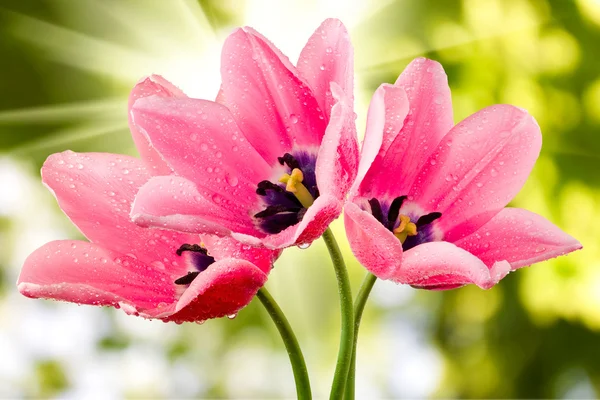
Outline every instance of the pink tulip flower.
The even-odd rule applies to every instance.
[[[331,221],[341,214],[343,202],[357,172],[358,152],[353,107],[353,52],[347,31],[339,20],[326,20],[310,38],[295,66],[270,42],[251,28],[238,29],[228,37],[223,47],[221,68],[222,86],[216,101],[188,98],[178,91],[171,96],[153,96],[140,98],[131,106],[132,130],[138,133],[138,140],[147,142],[147,151],[163,163],[163,170],[172,171],[178,176],[155,176],[142,187],[134,202],[131,217],[139,226],[154,226],[188,232],[231,236],[246,243],[276,248],[312,242],[323,233]],[[156,81],[168,85],[162,78],[150,77]]]
[[[220,238],[155,229],[144,229],[131,222],[129,214],[134,197],[141,186],[151,178],[150,170],[140,159],[112,154],[90,153],[79,154],[68,151],[49,156],[42,169],[43,181],[55,195],[61,208],[90,241],[70,240],[53,241],[39,248],[26,259],[18,281],[18,290],[26,296],[121,308],[129,314],[177,322],[193,321],[198,322],[235,313],[250,302],[260,287],[265,283],[273,262],[280,252],[242,245],[230,238]],[[146,81],[138,87],[137,96],[161,87]],[[142,148],[146,161],[152,160]]]
[[[394,85],[384,84],[375,92],[369,109],[365,139],[362,148],[358,174],[345,209],[345,226],[351,247],[358,260],[377,277],[420,288],[440,290],[450,289],[473,283],[483,288],[490,288],[513,270],[582,248],[580,243],[539,215],[523,209],[505,207],[524,184],[540,152],[541,136],[538,124],[525,110],[508,105],[495,105],[481,110],[454,126],[450,93],[445,72],[438,62],[421,58],[413,61],[400,76]]]

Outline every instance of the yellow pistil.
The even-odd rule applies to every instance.
[[[278,181],[286,184],[286,190],[294,194],[295,196],[305,208],[309,207],[313,204],[314,200],[312,196],[306,187],[302,183],[304,177],[302,171],[295,167],[292,171],[291,175],[286,173]]]
[[[400,223],[398,227],[393,230],[394,235],[403,243],[404,243],[408,236],[417,236],[417,229],[416,224],[412,222],[408,216],[404,215],[399,216]]]

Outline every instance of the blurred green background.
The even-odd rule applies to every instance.
[[[213,98],[218,88],[220,44],[235,25],[252,25],[295,60],[307,38],[325,17],[339,17],[348,26],[355,46],[358,126],[362,133],[369,97],[381,82],[392,82],[413,57],[424,56],[440,61],[446,69],[452,91],[456,121],[492,103],[510,103],[528,109],[542,125],[544,145],[535,169],[513,204],[544,215],[583,243],[584,251],[518,271],[487,292],[470,286],[445,293],[421,291],[377,281],[366,311],[359,342],[357,394],[360,398],[592,398],[600,396],[600,138],[600,2],[596,0],[336,0],[332,1],[202,0],[1,0],[0,17],[0,397],[128,398],[277,398],[294,396],[292,373],[277,332],[258,302],[253,302],[235,318],[179,326],[125,316],[121,311],[26,299],[17,293],[14,283],[25,256],[47,241],[79,236],[41,184],[38,169],[49,154],[63,150],[135,153],[127,128],[126,98],[136,81],[146,74],[160,73],[195,97]],[[277,263],[267,286],[286,312],[303,345],[316,396],[327,396],[338,344],[339,310],[333,272],[320,240],[306,250],[288,249]],[[346,255],[355,289],[365,272],[352,258],[339,220],[333,224]]]

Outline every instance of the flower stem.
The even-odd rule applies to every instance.
[[[376,281],[377,277],[369,272],[368,271],[362,283],[354,305],[354,337],[352,357],[347,379],[344,400],[354,400],[355,390],[355,379],[356,357],[356,351],[358,338],[358,334],[363,311],[371,291]]]
[[[264,286],[258,291],[257,296],[274,322],[282,338],[290,359],[296,385],[297,398],[300,400],[308,400],[312,399],[309,377],[304,358],[300,347],[296,337],[287,319],[281,309]]]
[[[342,399],[344,392],[348,371],[351,363],[354,337],[354,319],[351,288],[348,275],[342,254],[330,228],[328,228],[322,236],[328,249],[334,268],[338,284],[338,290],[340,298],[341,312],[341,331],[340,344],[334,377],[330,395],[330,399]]]

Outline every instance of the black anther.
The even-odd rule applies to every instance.
[[[189,284],[198,276],[200,272],[199,271],[195,271],[193,272],[188,272],[186,275],[179,278],[173,282],[177,285],[187,285]]]
[[[284,156],[278,158],[280,165],[286,165],[292,170],[296,168],[300,169],[300,165],[296,159],[289,153],[285,153]]]
[[[399,196],[394,199],[391,204],[388,213],[388,221],[393,224],[398,218],[400,209],[404,201],[405,199],[406,201],[407,196]]]
[[[188,251],[197,252],[201,253],[205,255],[208,255],[207,250],[201,246],[197,244],[182,244],[178,250],[176,250],[176,255],[181,256],[184,251]]]
[[[439,212],[433,212],[422,216],[417,220],[416,224],[417,228],[429,224],[435,220],[441,217],[443,215]]]
[[[371,208],[372,214],[379,222],[383,223],[383,214],[380,203],[376,198],[373,198],[369,200],[368,201]]]
[[[259,218],[264,218],[283,212],[296,212],[300,210],[300,208],[293,207],[293,208],[288,207],[281,205],[271,205],[254,215],[254,217]]]
[[[257,185],[256,193],[262,196],[265,196],[267,190],[273,190],[281,193],[285,192],[283,188],[276,184],[272,182],[267,180],[260,181]]]

